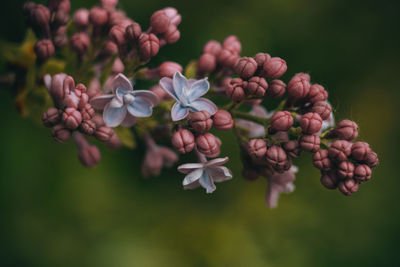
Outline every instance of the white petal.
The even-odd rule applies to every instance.
[[[228,163],[229,158],[227,157],[223,157],[225,158],[216,158],[209,161],[204,164],[207,166],[219,166],[226,163],[227,161]]]
[[[178,100],[178,98],[174,90],[173,85],[172,79],[167,77],[163,77],[160,81],[159,84],[168,94],[176,100]]]
[[[109,103],[110,108],[119,108],[123,106],[123,104],[122,100],[118,99],[120,98],[114,97],[113,97]]]
[[[206,111],[212,115],[213,115],[218,111],[218,107],[211,101],[208,99],[204,98],[200,98],[189,104],[189,106],[193,112],[202,111]]]
[[[207,168],[207,172],[214,182],[221,182],[232,179],[232,175],[231,171],[227,168],[223,166],[218,166],[220,167],[211,167]]]
[[[127,109],[130,114],[136,117],[149,117],[152,113],[152,105],[147,99],[140,96],[136,97],[133,103],[129,105],[127,105]]]
[[[134,125],[136,121],[136,117],[133,116],[129,113],[127,113],[124,120],[121,122],[121,126],[126,127],[124,128],[129,128],[133,126]]]
[[[114,108],[110,107],[110,104],[107,104],[103,112],[103,119],[105,123],[108,127],[115,127],[121,124],[123,120],[124,120],[127,113],[127,110],[125,106],[117,108]]]
[[[124,74],[120,73],[114,79],[112,83],[112,90],[114,94],[117,89],[120,89],[124,91],[129,91],[134,90],[130,81]]]
[[[199,180],[203,173],[203,169],[201,168],[197,169],[196,169],[186,175],[182,183],[184,187],[185,186],[188,185],[198,180]]]
[[[203,172],[201,178],[200,176],[199,182],[202,187],[206,189],[206,193],[211,193],[216,190],[216,187],[213,181],[209,175],[208,176],[207,172]]]
[[[147,99],[147,100],[153,107],[157,105],[159,103],[159,99],[157,95],[154,93],[150,91],[146,90],[137,90],[132,92],[132,95],[136,97],[141,97]]]
[[[207,93],[210,87],[210,85],[206,77],[193,83],[190,87],[190,89],[188,97],[189,101],[192,102],[199,98]]]
[[[189,85],[187,79],[179,72],[175,72],[174,76],[173,77],[173,87],[175,94],[178,98],[178,99],[182,99],[180,98],[184,96],[183,95],[184,90],[188,90],[189,89]]]
[[[185,118],[189,113],[189,109],[187,108],[182,107],[179,102],[176,102],[172,108],[171,111],[171,116],[173,121],[179,121]]]
[[[200,187],[200,185],[199,180],[198,180],[194,182],[185,186],[184,185],[184,190],[190,190],[195,189],[199,187]]]
[[[114,96],[115,95],[108,94],[110,95],[103,95],[95,97],[90,100],[90,104],[91,104],[93,108],[100,110],[104,109],[105,106],[111,101]]]
[[[204,164],[200,163],[189,163],[185,164],[178,166],[177,170],[182,173],[186,174],[190,172],[194,169],[196,169],[203,168]]]

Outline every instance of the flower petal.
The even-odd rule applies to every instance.
[[[185,118],[189,113],[189,109],[181,106],[179,102],[176,102],[172,108],[171,111],[171,116],[173,121],[179,121]]]
[[[172,97],[176,100],[178,100],[178,96],[176,94],[174,90],[173,83],[172,79],[168,77],[164,77],[159,81],[159,85]]]
[[[132,91],[133,89],[131,82],[124,74],[120,73],[114,79],[112,83],[112,91],[114,95],[117,89],[120,89],[124,91]]]
[[[211,101],[205,98],[200,98],[189,104],[189,106],[193,112],[202,111],[206,111],[213,115],[217,112],[218,109],[216,105]]]
[[[91,104],[93,108],[100,110],[104,109],[105,106],[111,101],[114,96],[115,95],[108,94],[110,95],[104,95],[98,96],[90,100],[90,104]]]
[[[194,169],[196,169],[203,168],[204,164],[200,163],[189,163],[185,164],[178,166],[177,170],[182,173],[186,174],[190,172]]]
[[[115,97],[109,102],[109,106],[112,108],[119,108],[123,106],[123,101],[118,98],[119,97]]]
[[[184,190],[192,190],[197,188],[201,186],[200,185],[199,180],[196,181],[190,184],[184,186]]]
[[[230,170],[226,167],[222,166],[217,166],[219,167],[210,167],[206,169],[207,172],[214,182],[221,182],[232,179],[232,174]]]
[[[154,93],[150,91],[146,90],[135,90],[137,91],[133,91],[131,94],[137,98],[138,97],[145,98],[153,107],[155,106],[159,103],[159,99],[158,96]]]
[[[152,105],[146,98],[139,96],[137,96],[132,104],[128,105],[127,104],[127,109],[130,114],[136,117],[149,117],[152,113]]]
[[[109,104],[107,104],[103,112],[103,119],[105,123],[108,127],[115,127],[121,124],[123,120],[124,120],[127,113],[127,110],[125,106],[120,107],[118,108],[114,108],[110,106],[110,102]]]
[[[173,88],[175,93],[179,100],[180,99],[184,96],[184,91],[189,89],[189,86],[188,81],[181,73],[177,71],[174,75],[173,78]]]
[[[202,187],[206,189],[206,193],[211,193],[216,190],[216,187],[212,179],[208,174],[207,172],[203,172],[201,178],[200,176],[199,182]]]
[[[129,128],[133,126],[136,122],[136,117],[133,116],[129,113],[127,113],[124,120],[121,122],[121,126],[126,127],[124,128]]]
[[[219,166],[223,164],[224,164],[229,161],[229,158],[227,157],[223,157],[225,158],[217,158],[210,160],[204,164],[207,166]]]
[[[188,98],[189,102],[192,102],[199,98],[208,92],[210,85],[206,77],[205,79],[198,80],[192,84],[189,90]]]
[[[184,187],[185,186],[188,185],[200,179],[200,178],[203,174],[204,170],[201,168],[197,169],[196,169],[186,175],[182,183]]]

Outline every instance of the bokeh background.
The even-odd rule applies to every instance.
[[[229,166],[235,173],[234,180],[218,185],[215,193],[208,195],[203,190],[185,191],[181,188],[182,175],[173,170],[166,171],[159,177],[144,181],[139,174],[142,151],[125,150],[114,152],[102,147],[103,160],[95,169],[86,169],[79,164],[73,142],[61,145],[52,141],[49,130],[19,116],[13,107],[12,95],[3,87],[0,91],[0,266],[175,266],[394,266],[399,264],[398,257],[400,233],[399,194],[400,179],[398,154],[400,131],[398,123],[400,59],[399,17],[400,2],[396,0],[323,0],[239,0],[222,1],[210,0],[194,1],[120,0],[120,6],[132,18],[146,27],[153,11],[168,6],[175,6],[183,16],[180,42],[161,50],[159,61],[172,60],[184,64],[200,55],[203,44],[210,39],[221,40],[229,34],[236,34],[242,42],[244,55],[252,56],[258,52],[267,52],[287,60],[289,69],[286,78],[297,72],[308,71],[314,82],[321,83],[328,89],[338,120],[348,118],[358,122],[361,130],[360,139],[366,139],[378,153],[381,163],[375,170],[371,181],[361,186],[359,192],[346,198],[337,191],[328,191],[319,184],[319,172],[311,166],[311,156],[305,155],[294,163],[300,168],[296,181],[296,192],[281,196],[278,209],[271,210],[264,203],[266,181],[247,182],[241,178],[237,149],[230,134],[224,134],[223,154],[231,156]],[[3,3],[0,13],[1,38],[13,41],[23,40],[25,28],[20,9],[24,1],[14,0]],[[71,0],[73,9],[92,6],[96,1]]]

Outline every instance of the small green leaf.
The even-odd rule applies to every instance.
[[[195,60],[193,60],[189,62],[184,71],[184,76],[188,79],[194,79],[196,77],[197,67],[197,61]]]
[[[114,129],[114,130],[123,145],[129,148],[134,149],[136,146],[136,141],[134,136],[131,130],[130,129],[120,126],[115,128]]]

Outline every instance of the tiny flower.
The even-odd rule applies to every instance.
[[[321,170],[326,171],[330,170],[332,166],[332,163],[328,156],[328,150],[325,149],[315,152],[312,158],[312,162],[315,167]]]
[[[208,157],[214,157],[218,155],[220,151],[220,146],[221,144],[219,139],[212,134],[207,132],[196,137],[196,145],[199,152],[207,156]]]
[[[42,121],[45,126],[47,127],[51,127],[59,123],[60,119],[60,115],[58,109],[53,107],[52,107],[47,110],[47,111],[43,113],[42,117]]]
[[[184,154],[189,152],[192,151],[195,145],[195,142],[193,134],[189,131],[185,129],[180,129],[174,133],[172,139],[172,144],[175,148],[177,150],[181,153]]]
[[[188,122],[193,129],[197,132],[199,133],[207,131],[211,129],[213,122],[211,118],[211,115],[206,111],[201,111],[193,113],[192,113]]]
[[[107,11],[105,9],[98,7],[94,7],[90,10],[89,17],[90,21],[93,25],[97,26],[101,26],[107,23],[108,17]]]
[[[247,85],[245,89],[249,94],[254,96],[256,97],[260,97],[264,96],[268,88],[268,84],[266,80],[262,77],[255,76],[250,78]]]
[[[267,145],[265,141],[261,139],[252,139],[248,144],[248,154],[254,158],[262,158],[266,155],[267,151]]]
[[[289,111],[279,111],[274,113],[270,120],[270,130],[272,133],[280,131],[288,131],[292,126],[294,122],[294,120]]]
[[[211,193],[216,190],[215,182],[221,182],[232,179],[232,175],[231,171],[227,168],[221,165],[228,161],[228,157],[223,158],[218,158],[208,161],[201,163],[194,163],[184,164],[178,167],[178,171],[182,173],[186,174],[183,183],[184,189],[193,189],[201,186],[206,189],[206,193]]]
[[[341,120],[343,121],[339,122],[331,134],[331,136],[349,141],[352,141],[357,138],[358,134],[358,127],[356,123],[350,120]]]
[[[315,135],[303,135],[300,140],[300,147],[305,151],[314,153],[318,151],[320,147],[320,140],[319,136]]]
[[[55,50],[54,44],[53,44],[51,40],[44,39],[39,41],[35,44],[34,50],[38,58],[42,60],[46,60],[52,56],[54,54]]]
[[[273,57],[268,60],[264,62],[263,69],[267,77],[275,79],[281,77],[286,72],[287,68],[286,61],[278,57]]]
[[[159,40],[156,35],[152,34],[142,33],[142,34],[139,38],[139,47],[140,53],[142,60],[146,61],[155,56],[158,52],[160,47]]]
[[[358,161],[364,161],[367,157],[371,150],[368,143],[364,142],[355,142],[352,146],[351,150],[351,154],[352,158]]]
[[[71,136],[71,130],[68,129],[64,126],[60,124],[53,127],[52,132],[51,134],[55,141],[62,143],[66,142]]]
[[[275,208],[276,207],[278,203],[279,195],[282,193],[289,193],[294,191],[295,187],[293,183],[295,179],[295,173],[297,168],[292,166],[291,170],[287,171],[283,173],[278,173],[274,172],[272,175],[267,177],[269,183],[267,192],[266,197],[266,201],[267,205],[271,208]]]
[[[173,97],[176,101],[171,111],[171,116],[173,121],[178,121],[183,119],[188,116],[189,112],[206,111],[211,115],[214,115],[218,109],[214,103],[207,99],[200,97],[206,94],[210,87],[209,83],[206,78],[199,80],[188,80],[179,72],[175,72],[173,79],[165,77],[160,80],[160,85],[167,93]]]
[[[202,74],[205,73],[209,73],[215,70],[216,66],[216,56],[212,54],[206,53],[201,55],[197,63],[197,69],[198,73]]]
[[[358,181],[359,182],[363,182],[367,181],[371,179],[371,169],[368,165],[364,164],[360,164],[356,166],[354,172],[354,179]]]
[[[241,44],[239,40],[236,36],[233,35],[226,37],[222,44],[222,46],[223,48],[231,51],[235,54],[240,54],[241,50]]]
[[[258,68],[262,68],[265,62],[271,58],[272,57],[268,54],[266,53],[258,53],[254,56],[254,60],[256,61]]]
[[[324,101],[328,98],[328,94],[324,87],[318,84],[314,84],[310,86],[310,90],[307,97],[308,99],[311,103],[315,103],[319,101]]]
[[[133,90],[133,86],[126,76],[122,74],[118,74],[114,79],[112,83],[112,94],[104,95],[93,98],[90,102],[95,109],[104,109],[103,114],[103,118],[106,125],[110,127],[115,127],[119,125],[128,126],[132,126],[135,117],[149,117],[152,113],[153,108],[159,101],[157,96],[153,92],[145,90]]]
[[[269,88],[266,93],[266,96],[276,98],[280,98],[285,94],[286,90],[286,85],[283,81],[275,79],[276,80],[272,80],[269,85]]]
[[[368,165],[369,167],[373,168],[377,166],[379,162],[379,160],[377,154],[374,152],[370,152],[367,156],[365,160],[365,161]]]
[[[333,142],[329,148],[328,150],[328,154],[331,159],[338,162],[341,162],[346,160],[349,155],[350,157],[352,144],[349,142],[345,140],[338,140],[334,142]]]
[[[358,183],[353,179],[346,179],[346,180],[339,182],[338,187],[339,189],[344,195],[349,196],[356,192],[357,192],[358,188]]]
[[[320,131],[320,130],[322,126],[322,119],[318,113],[314,113],[310,112],[305,114],[301,117],[300,124],[300,126],[304,134],[314,134]]]
[[[288,91],[289,96],[294,97],[292,98],[298,99],[306,97],[309,93],[310,89],[310,77],[308,74],[302,73],[298,73],[289,81],[287,89]]]
[[[228,111],[224,110],[219,110],[214,114],[213,119],[213,125],[215,129],[220,130],[228,130],[232,128],[234,123],[231,115]]]
[[[203,48],[203,53],[206,54],[210,54],[216,56],[221,52],[222,48],[220,43],[214,40],[210,40],[212,41],[208,41]]]
[[[326,171],[328,172],[323,172],[320,180],[321,184],[328,189],[330,189],[332,190],[337,188],[340,180],[339,179],[334,171]]]
[[[299,142],[296,140],[291,140],[289,141],[284,143],[283,146],[284,149],[289,156],[293,158],[297,158],[300,156],[301,152],[301,150]]]
[[[246,79],[247,79],[253,76],[255,73],[257,69],[257,63],[253,58],[249,57],[243,57],[239,59],[234,68],[237,75],[238,74],[241,78]]]
[[[353,178],[354,174],[354,168],[355,168],[353,163],[348,161],[341,161],[338,166],[336,171],[339,177],[343,178],[341,179]]]
[[[142,30],[140,24],[133,22],[133,23],[126,27],[126,31],[125,36],[126,34],[126,39],[131,42],[135,42],[138,40],[142,33]]]
[[[313,104],[311,108],[311,112],[318,113],[323,120],[327,120],[330,116],[332,111],[330,104],[324,101],[318,101]]]

